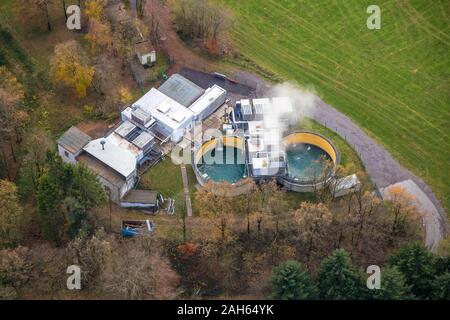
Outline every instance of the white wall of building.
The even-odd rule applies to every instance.
[[[78,154],[75,154],[77,155],[71,153],[60,145],[58,145],[58,152],[61,157],[64,161],[72,164],[76,164],[77,163],[76,156],[78,156]]]

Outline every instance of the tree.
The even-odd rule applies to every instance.
[[[382,269],[381,280],[381,289],[374,289],[369,291],[369,297],[373,299],[384,300],[400,300],[407,299],[411,298],[410,286],[406,285],[406,280],[403,274],[395,267],[387,267]]]
[[[326,243],[329,243],[326,239],[329,234],[329,227],[332,221],[332,216],[328,208],[323,203],[315,204],[306,202],[302,202],[300,208],[295,211],[294,214],[295,220],[299,228],[300,238],[306,243],[306,266],[309,267],[312,253],[319,254],[319,255],[325,251]]]
[[[241,183],[247,185],[247,193],[238,197],[236,203],[237,212],[241,214],[245,215],[246,221],[246,225],[247,235],[250,239],[251,231],[251,223],[250,218],[254,211],[256,211],[257,205],[255,200],[258,196],[259,190],[255,183],[253,179],[248,178]]]
[[[435,253],[439,256],[444,257],[449,257],[450,259],[450,236],[448,236],[448,237],[440,241],[439,245]]]
[[[432,297],[433,299],[446,300],[450,300],[450,272],[446,272],[442,274],[437,276],[433,282],[433,293]]]
[[[20,137],[19,130],[28,119],[28,114],[22,110],[19,109],[20,105],[24,98],[24,92],[23,87],[14,75],[5,67],[1,65],[0,70],[0,142],[9,143],[11,151],[14,161],[16,161],[13,145],[13,133],[15,133],[16,138],[16,142],[20,142],[21,138]],[[3,153],[3,158],[7,158]]]
[[[258,201],[259,199],[259,206],[261,206],[257,209],[258,223],[258,232],[262,231],[261,230],[261,225],[264,214],[265,215],[272,217],[275,222],[275,236],[278,234],[280,221],[282,218],[288,211],[287,203],[286,201],[284,192],[281,190],[274,179],[269,181],[261,184],[259,188],[259,198],[257,193],[255,200]]]
[[[17,188],[14,183],[4,180],[0,180],[0,247],[15,245],[21,240],[23,232],[24,225],[26,221],[26,217],[23,209],[18,200],[17,193]]]
[[[111,252],[111,244],[106,238],[106,234],[101,228],[91,237],[79,236],[70,242],[67,247],[68,263],[79,265],[82,271],[82,287],[93,287],[95,281],[102,271]]]
[[[337,249],[331,253],[328,257],[323,260],[320,267],[318,277],[320,297],[324,299],[351,300],[361,299],[363,291],[363,282],[358,270],[354,267],[348,254],[344,249]]]
[[[91,19],[89,22],[89,30],[85,37],[89,44],[91,49],[92,53],[96,53],[100,50],[108,50],[108,51],[112,48],[113,40],[110,26],[105,22],[95,19]]]
[[[90,20],[94,19],[99,21],[99,20],[103,19],[104,12],[104,8],[107,2],[107,0],[86,0],[85,5],[84,11]]]
[[[183,37],[196,40],[197,39],[201,40],[206,43],[209,40],[216,42],[220,34],[230,27],[231,23],[230,13],[223,7],[210,1],[204,0],[179,0],[175,12],[177,25],[179,31]]]
[[[125,105],[130,103],[131,102],[133,98],[131,93],[129,89],[127,87],[121,86],[119,89],[119,99],[121,103]]]
[[[18,248],[0,250],[0,289],[5,288],[12,287],[15,291],[25,283],[29,278],[29,273],[32,266],[31,265],[28,260],[29,250],[25,247],[16,247]]]
[[[37,195],[38,212],[41,219],[42,230],[46,238],[53,241],[58,244],[68,236],[70,239],[78,235],[79,232],[88,218],[88,214],[91,209],[105,202],[107,198],[105,192],[96,175],[81,163],[75,166],[64,162],[58,155],[50,153],[47,156],[45,174],[39,179]]]
[[[108,265],[104,270],[102,274],[102,286],[106,292],[112,294],[113,298],[126,299],[171,299],[176,298],[179,278],[176,272],[172,269],[168,260],[161,255],[158,245],[148,237],[142,237],[122,244],[115,249],[109,260]]]
[[[54,178],[47,174],[40,177],[37,192],[37,197],[38,211],[40,220],[41,230],[45,238],[57,244],[60,244],[63,237],[65,224],[65,219],[63,211],[59,207],[60,201],[62,200],[58,185]]]
[[[297,300],[314,299],[317,295],[316,289],[308,273],[302,269],[300,265],[295,261],[290,260],[281,264],[273,269],[271,281],[272,289],[272,298],[280,300]]]
[[[385,215],[378,210],[381,204],[380,200],[370,192],[362,188],[349,196],[348,197],[348,203],[347,220],[350,231],[351,254],[360,251],[366,251],[375,246],[382,247],[383,239],[380,239],[380,235],[385,234],[385,227],[383,219]]]
[[[88,66],[86,60],[84,53],[75,40],[72,40],[67,42],[59,44],[55,46],[54,54],[51,60],[51,76],[55,84],[61,83],[66,86],[74,89],[78,97],[82,98],[86,96],[87,88],[91,85],[95,71],[93,67]]]
[[[1,116],[0,120],[5,121],[8,114],[16,109],[19,104],[24,98],[24,92],[22,84],[18,81],[16,77],[4,66],[0,66],[0,116]],[[4,125],[4,123],[1,124]]]
[[[409,193],[402,187],[398,186],[399,187],[392,187],[389,191],[389,201],[387,201],[388,211],[391,214],[390,233],[389,237],[392,244],[399,238],[411,235],[418,234],[419,223],[416,223],[420,216],[417,208],[415,204],[415,197]]]
[[[49,33],[52,29],[50,18],[49,11],[50,6],[54,3],[54,0],[16,0],[14,6],[15,14],[19,21],[25,25],[29,25],[30,21],[39,20],[41,21],[41,17],[45,17],[46,26]]]
[[[407,244],[401,247],[394,255],[389,258],[389,265],[395,266],[402,272],[406,279],[407,284],[411,286],[411,292],[416,296],[420,298],[428,298],[431,296],[434,274],[434,258],[421,243],[413,243],[411,244]]]
[[[47,30],[51,32],[52,28],[50,21],[49,12],[49,5],[54,1],[52,0],[33,0],[34,3],[40,11],[44,13],[46,17],[47,25]]]
[[[217,183],[207,182],[203,187],[196,192],[196,199],[198,206],[200,215],[206,217],[211,218],[215,226],[220,233],[220,238],[224,244],[225,243],[229,232],[229,228],[233,220],[233,205],[229,198],[233,193],[233,186],[228,183]]]
[[[35,200],[39,180],[44,172],[47,152],[52,150],[54,147],[54,143],[48,132],[40,129],[33,129],[26,134],[24,138],[23,149],[25,153],[22,159],[19,175],[18,183],[20,198],[26,198],[30,197]]]

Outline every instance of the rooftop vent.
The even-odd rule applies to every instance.
[[[100,142],[100,143],[102,146],[102,150],[106,149],[105,148],[106,140],[104,139],[103,138]]]

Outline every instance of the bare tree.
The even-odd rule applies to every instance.
[[[196,38],[205,42],[211,39],[216,42],[220,34],[231,26],[231,15],[226,9],[208,0],[179,0],[176,12],[176,19],[179,31],[184,37],[196,40]]]

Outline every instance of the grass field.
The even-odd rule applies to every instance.
[[[368,30],[366,26],[366,7],[374,1],[357,0],[322,1],[270,0],[265,1],[251,0],[221,0],[236,14],[233,32],[234,44],[239,52],[259,65],[282,78],[312,89],[327,102],[351,117],[370,135],[385,145],[398,160],[430,184],[448,211],[450,207],[450,99],[450,1],[384,1],[377,4],[381,7],[381,30]]]

